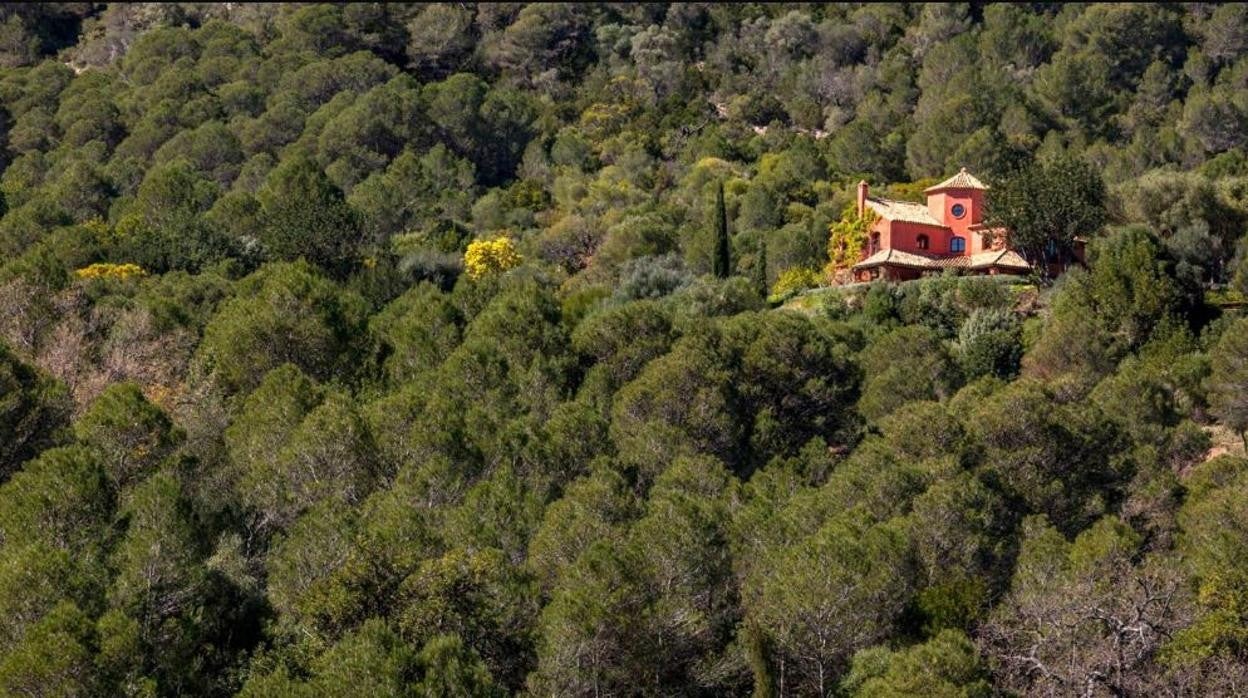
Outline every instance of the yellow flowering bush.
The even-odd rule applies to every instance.
[[[76,277],[86,280],[105,279],[126,280],[146,276],[147,272],[141,267],[132,263],[117,264],[111,263],[95,263],[75,271]]]
[[[792,293],[814,287],[819,285],[820,279],[819,273],[811,269],[800,267],[792,267],[781,272],[772,289],[772,296],[786,296]]]
[[[506,236],[500,236],[490,240],[476,240],[469,244],[464,256],[464,265],[469,278],[475,281],[492,275],[504,272],[519,265],[522,259],[512,239]]]

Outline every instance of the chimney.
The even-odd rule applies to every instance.
[[[863,216],[865,212],[867,195],[868,195],[868,185],[865,180],[861,180],[857,186],[857,212],[859,217]]]

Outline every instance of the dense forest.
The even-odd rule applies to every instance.
[[[0,8],[0,696],[753,696],[1228,695],[1248,692],[1248,316],[1248,6],[1228,4],[436,4],[54,3]],[[1037,244],[1086,239],[1088,261],[1053,280],[941,275],[909,283],[828,287],[858,180],[905,199],[963,166],[993,185],[997,215]]]

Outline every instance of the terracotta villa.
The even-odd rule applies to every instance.
[[[871,229],[862,260],[852,267],[854,281],[868,281],[878,279],[897,281],[909,280],[955,267],[971,274],[1027,274],[1032,270],[1027,261],[1007,246],[1007,236],[1003,230],[989,230],[983,223],[985,193],[990,188],[963,168],[959,173],[925,190],[926,204],[892,200],[870,196],[866,181],[858,183],[857,209],[860,216],[869,208],[878,216]],[[985,242],[986,232],[992,232],[992,244]]]

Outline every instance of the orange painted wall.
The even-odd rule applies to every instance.
[[[927,196],[927,205],[929,214],[938,221],[945,221],[947,217],[948,200],[945,192],[937,192]]]
[[[982,223],[984,211],[984,191],[973,189],[950,189],[928,195],[928,207],[931,214],[950,228],[954,234],[962,237],[966,240],[965,251],[967,255],[978,253],[985,249],[982,236],[969,229]],[[953,207],[960,204],[965,210],[961,218],[954,216]]]
[[[909,252],[933,254],[948,254],[950,233],[946,228],[901,221],[880,221],[877,226],[881,233],[881,246],[885,249],[891,248]],[[919,248],[917,241],[919,235],[927,235],[929,239],[929,247],[925,250]]]

